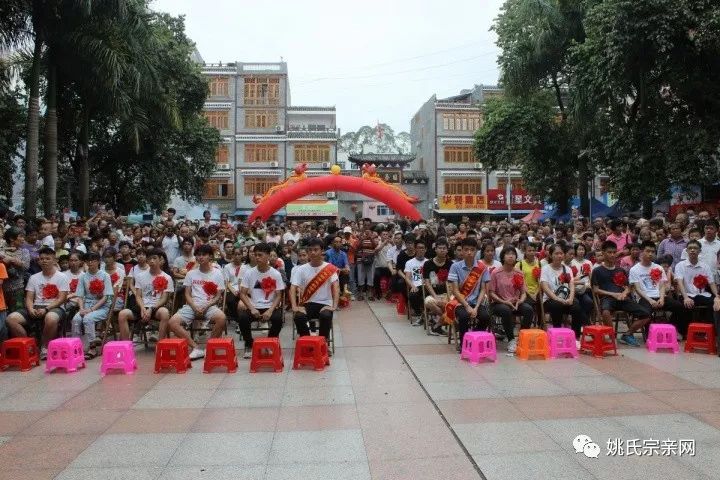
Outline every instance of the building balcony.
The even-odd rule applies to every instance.
[[[335,130],[315,131],[304,131],[288,131],[286,134],[288,140],[309,140],[332,141],[337,141],[337,134]]]

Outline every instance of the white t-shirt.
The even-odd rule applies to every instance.
[[[67,270],[66,272],[61,272],[68,278],[69,291],[71,294],[76,292],[79,280],[79,279],[84,272],[80,269],[77,274],[73,274],[71,270]]]
[[[179,270],[187,269],[188,264],[192,264],[190,270],[196,266],[196,262],[194,257],[187,258],[180,254],[173,263],[173,267]]]
[[[200,308],[205,308],[213,297],[213,295],[208,295],[205,290],[205,284],[214,283],[219,293],[225,289],[223,275],[221,270],[216,268],[211,268],[208,273],[203,273],[199,268],[189,271],[184,280],[183,286],[187,287],[191,287],[191,296],[195,304]]]
[[[76,242],[73,249],[83,253],[87,253],[87,249],[85,245],[82,241],[77,241],[79,242]],[[69,251],[71,250],[71,246],[69,242],[64,244],[64,249],[65,249]]]
[[[397,264],[397,258],[399,254],[404,248],[402,245],[399,247],[393,244],[388,249],[386,253],[386,257],[388,262],[392,262],[393,266]]]
[[[707,265],[699,260],[695,265],[690,264],[690,260],[683,260],[675,266],[675,277],[679,280],[683,281],[685,289],[689,297],[694,297],[698,295],[709,297],[712,295],[708,292],[699,290],[694,284],[695,277],[699,275],[704,275],[710,283],[714,282],[714,277]]]
[[[69,281],[67,276],[58,270],[56,270],[50,277],[46,277],[42,272],[38,272],[30,277],[24,290],[34,292],[34,298],[33,305],[44,306],[48,305],[56,301],[61,292],[69,292]],[[54,293],[52,286],[56,287],[58,294],[51,297],[49,295]]]
[[[294,235],[292,232],[288,231],[283,234],[282,238],[284,243],[288,243],[288,240],[293,240],[296,245],[299,241],[301,237],[300,232],[296,232]]]
[[[85,306],[88,307],[94,304],[104,296],[108,297],[112,297],[113,293],[112,283],[110,277],[106,272],[100,270],[94,274],[86,271],[80,278],[77,291],[77,295],[85,301]],[[90,292],[90,282],[97,279],[101,280],[103,283],[103,290],[101,293],[97,294]]]
[[[226,282],[230,283],[230,284],[235,290],[239,289],[240,284],[246,272],[253,268],[246,264],[242,263],[239,267],[233,263],[230,263],[223,266],[223,274]]]
[[[418,260],[415,256],[407,261],[405,267],[404,272],[409,275],[412,285],[416,287],[420,287],[423,282],[422,270],[424,263],[428,260],[425,258]]]
[[[660,296],[659,288],[661,283],[668,281],[665,271],[660,265],[653,263],[648,267],[643,266],[641,263],[637,263],[629,270],[629,283],[635,286],[636,290],[641,289],[645,294],[645,295],[653,299],[658,299]],[[652,279],[650,273],[654,269],[661,271],[661,280],[656,284]]]
[[[582,283],[575,283],[576,294],[581,295],[585,293],[590,286],[590,274],[592,272],[592,264],[589,260],[585,260],[579,261],[575,257],[571,262],[571,267],[575,267],[578,273],[577,273],[576,277],[579,277],[582,281]],[[584,273],[583,266],[587,265],[586,269],[590,272],[587,275]]]
[[[120,265],[116,263],[115,266],[115,271],[111,273],[106,270],[104,265],[101,270],[106,271],[110,275],[112,284],[114,288],[120,286],[118,287],[122,287],[125,277],[125,273],[124,268]]]
[[[174,264],[175,259],[180,255],[180,247],[177,235],[170,236],[172,237],[163,236],[162,241],[162,249],[166,254],[168,261],[170,265]]]
[[[540,282],[546,282],[552,291],[554,292],[564,283],[560,281],[560,276],[565,272],[568,276],[569,281],[566,285],[569,289],[569,284],[573,283],[574,277],[571,268],[566,265],[562,264],[559,270],[554,269],[551,264],[544,265],[541,270]],[[545,294],[543,294],[543,301],[548,300],[549,297]]]
[[[139,266],[141,265],[137,264],[132,267],[128,276],[131,277],[136,278],[140,273],[144,272],[148,272],[150,268],[149,265],[146,264],[144,269]]]
[[[305,287],[316,275],[319,271],[327,265],[327,262],[323,262],[320,266],[314,267],[309,263],[297,266],[292,270],[291,277],[291,284],[300,287],[301,295]],[[316,303],[328,306],[332,306],[332,283],[340,281],[336,271],[331,277],[318,288],[308,301],[310,303]]]
[[[42,239],[41,244],[42,247],[48,247],[54,250],[55,248],[55,244],[52,235],[47,235]]]
[[[135,284],[135,288],[141,291],[143,303],[144,307],[154,307],[164,292],[170,294],[174,292],[174,287],[173,280],[169,275],[162,271],[154,277],[149,270],[140,271],[134,279]],[[156,291],[153,282],[156,277],[164,277],[167,281],[167,286],[164,290]]]
[[[281,292],[285,289],[285,285],[279,272],[270,266],[266,272],[260,272],[256,266],[251,269],[247,270],[243,276],[241,283],[241,287],[249,291],[252,305],[257,309],[266,309],[271,307],[274,299],[275,292]],[[263,290],[262,285],[266,278],[272,279],[275,283],[275,287],[273,292]]]

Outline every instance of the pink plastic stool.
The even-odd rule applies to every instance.
[[[69,372],[76,372],[79,366],[83,368],[86,366],[83,349],[83,345],[80,338],[58,338],[48,342],[48,350],[46,364],[46,374],[57,368],[62,368]]]
[[[675,353],[679,353],[679,345],[677,339],[677,332],[675,327],[671,324],[660,324],[654,323],[649,326],[649,331],[646,343],[647,345],[647,349],[651,352],[656,352],[658,348],[670,349]]]
[[[465,333],[463,340],[461,355],[461,359],[467,359],[472,363],[478,364],[482,358],[487,358],[496,362],[496,342],[494,334],[483,331],[474,331]]]
[[[113,369],[118,369],[123,370],[125,374],[133,374],[137,367],[132,341],[111,341],[104,345],[102,353],[101,375],[105,376],[108,370]]]
[[[573,358],[578,358],[579,354],[578,353],[574,330],[567,328],[556,328],[551,327],[547,329],[548,338],[550,359],[560,358],[564,354],[568,354]]]

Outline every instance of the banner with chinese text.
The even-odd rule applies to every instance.
[[[511,193],[511,206],[512,210],[523,210],[544,209],[544,203],[534,196],[529,194],[524,190],[513,190]],[[506,196],[506,192],[504,190],[496,189],[488,189],[488,209],[493,210],[507,210],[508,208]]]
[[[441,195],[438,200],[438,210],[483,210],[487,209],[486,195]]]

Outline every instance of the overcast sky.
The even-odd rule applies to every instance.
[[[409,131],[410,119],[433,94],[443,97],[453,95],[475,84],[495,85],[498,80],[496,35],[489,31],[503,0],[368,0],[361,2],[318,0],[278,0],[270,1],[248,0],[154,0],[153,8],[176,15],[185,14],[187,35],[193,39],[206,62],[250,61],[259,62],[279,61],[281,56],[288,63],[292,105],[336,105],[337,122],[343,133],[380,121],[399,131]]]

